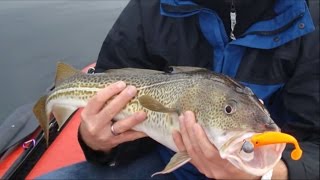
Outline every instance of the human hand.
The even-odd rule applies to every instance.
[[[260,177],[254,176],[246,173],[240,170],[233,165],[228,161],[221,158],[217,149],[209,140],[201,126],[196,122],[194,112],[188,111],[179,116],[180,126],[180,134],[177,130],[173,132],[173,137],[176,145],[179,151],[187,151],[191,159],[191,163],[202,173],[209,178],[220,179],[260,179]]]
[[[81,122],[79,130],[83,140],[89,147],[95,150],[100,150],[105,152],[109,151],[120,144],[128,141],[132,141],[147,136],[144,133],[131,130],[131,128],[145,120],[147,115],[144,111],[137,112],[130,116],[122,120],[113,123],[112,120],[125,106],[137,93],[137,89],[133,86],[127,86],[124,82],[120,81],[110,85],[99,91],[95,96],[91,98],[86,106],[81,113]],[[114,130],[118,135],[114,135],[111,131],[111,126],[113,126]]]

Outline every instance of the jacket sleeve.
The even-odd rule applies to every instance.
[[[291,134],[298,138],[303,154],[301,159],[297,161],[291,160],[290,155],[293,146],[288,145],[283,155],[283,159],[288,167],[289,179],[319,179],[319,145],[320,139],[319,135],[320,129],[319,120],[320,114],[319,91],[320,93],[319,85],[320,79],[319,66],[320,68],[319,59],[319,17],[316,15],[317,17],[314,16],[314,22],[316,29],[314,32],[307,35],[301,39],[300,53],[293,76],[287,83],[284,89],[284,105],[289,113],[294,115],[295,118],[290,121],[287,121],[282,130]],[[319,1],[309,1],[314,4],[309,4],[311,13],[312,14],[319,14]]]
[[[156,146],[157,145],[155,141],[147,137],[133,141],[124,143],[119,145],[107,153],[102,151],[99,151],[91,149],[88,145],[86,145],[81,136],[78,129],[78,139],[80,146],[82,149],[84,153],[85,157],[87,161],[94,164],[103,165],[116,166],[120,164],[126,164],[133,161],[138,158],[153,150]]]
[[[141,8],[142,3],[138,0],[131,0],[125,8],[118,18],[104,41],[100,52],[98,58],[96,66],[96,71],[99,72],[103,71],[107,69],[112,69],[128,67],[137,68],[147,68],[158,69],[155,67],[155,63],[148,61],[148,52],[146,46],[146,42],[144,35],[144,30],[141,13],[142,8]],[[147,8],[149,7],[142,7]]]
[[[106,152],[94,150],[87,145],[85,143],[83,140],[79,130],[78,131],[78,141],[81,148],[84,153],[85,157],[87,161],[92,163],[95,164],[105,164],[109,163],[109,164],[113,162],[117,151],[117,148],[112,149],[111,152],[106,153]]]

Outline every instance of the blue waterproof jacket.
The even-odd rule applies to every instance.
[[[96,72],[101,72],[106,69],[128,67],[147,68],[168,71],[169,66],[196,66],[208,68],[216,72],[225,74],[238,80],[252,89],[255,94],[264,101],[273,118],[283,131],[294,135],[299,141],[301,146],[304,151],[304,155],[300,161],[294,161],[290,159],[291,146],[287,146],[283,154],[283,159],[289,169],[289,178],[303,179],[308,178],[319,178],[319,119],[320,115],[319,106],[319,0],[308,1],[302,0],[276,0],[272,10],[274,15],[263,20],[255,22],[233,40],[228,35],[222,20],[214,10],[196,3],[190,0],[132,0],[121,14],[103,43],[96,66]],[[205,177],[196,170],[190,163],[174,172],[178,179],[200,179]],[[100,152],[100,156],[84,144],[80,136],[80,143],[88,160],[94,162],[104,163],[110,160],[110,156]],[[174,152],[162,146],[160,150],[161,157],[167,162]]]

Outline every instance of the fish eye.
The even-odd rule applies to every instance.
[[[235,101],[231,101],[227,103],[224,108],[224,112],[227,114],[231,114],[235,112],[236,110],[236,102]]]
[[[225,110],[226,113],[229,114],[232,112],[232,107],[230,105],[226,105]]]

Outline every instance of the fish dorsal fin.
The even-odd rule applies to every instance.
[[[184,66],[171,66],[172,70],[171,74],[172,73],[181,73],[196,72],[203,72],[201,71],[205,72],[209,71],[208,69],[200,67]]]
[[[57,105],[53,106],[52,112],[59,126],[59,130],[73,113],[77,108],[77,107],[70,106],[64,105]]]
[[[60,62],[58,62],[56,71],[55,84],[56,85],[57,85],[62,81],[80,72],[80,71],[67,64]]]
[[[138,98],[139,102],[143,107],[148,109],[152,111],[167,113],[176,113],[180,112],[178,110],[174,108],[170,108],[166,107],[161,103],[152,97],[148,95],[142,95],[142,96]]]
[[[154,173],[151,177],[155,176],[156,175],[162,174],[166,174],[171,172],[177,169],[190,161],[191,159],[186,151],[182,151],[177,153],[170,159],[170,161],[169,162],[163,170],[159,172]]]
[[[44,132],[44,136],[46,140],[46,144],[48,145],[49,139],[49,117],[48,117],[45,109],[46,105],[47,95],[43,96],[36,102],[36,103],[33,108],[33,112],[36,117],[38,121],[40,126]]]
[[[120,69],[110,69],[105,71],[105,73],[120,74],[128,74],[132,75],[139,74],[158,74],[163,73],[163,71],[159,71],[150,69],[146,69],[132,68],[122,68]]]
[[[123,68],[119,69],[110,69],[105,71],[105,73],[119,74],[124,75],[122,74],[137,75],[141,75],[150,74],[148,75],[157,74],[162,74],[167,72],[165,71],[156,70],[148,69],[130,68]],[[172,68],[172,71],[168,73],[171,73],[169,74],[184,73],[201,72],[205,72],[210,71],[207,69],[198,67],[184,66],[171,66],[168,68]]]

